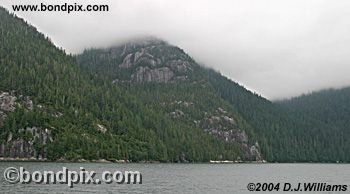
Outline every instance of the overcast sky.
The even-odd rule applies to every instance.
[[[1,0],[0,4],[10,9],[12,4],[44,3],[53,4],[65,3],[100,4],[107,4],[111,7],[109,12],[85,12],[67,14],[60,12],[16,12],[18,16],[23,17],[52,39],[55,44],[72,53],[80,53],[84,48],[109,46],[130,38],[147,35],[154,35],[182,48],[199,62],[218,70],[237,82],[269,99],[285,98],[325,88],[350,86],[350,0],[344,0],[219,0],[89,0]]]

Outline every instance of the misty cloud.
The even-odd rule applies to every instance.
[[[111,12],[103,12],[93,13],[89,12],[68,14],[60,12],[41,13],[37,12],[17,12],[16,14],[24,18],[52,39],[54,43],[72,53],[79,53],[85,48],[110,46],[131,38],[142,36],[156,36],[182,48],[202,64],[214,68],[250,89],[270,99],[289,97],[328,87],[350,86],[350,11],[350,1],[342,0],[335,1],[325,0],[220,0],[216,1],[208,0],[178,0],[174,1],[154,0],[77,0],[73,1],[67,0],[2,0],[0,4],[11,10],[11,4],[45,3],[50,4],[55,3],[108,4]]]

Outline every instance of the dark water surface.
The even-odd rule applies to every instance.
[[[283,184],[286,183],[297,186],[297,183],[321,183],[347,185],[347,191],[343,192],[293,192],[296,193],[350,193],[350,164],[139,164],[85,163],[50,163],[28,162],[0,162],[0,168],[1,178],[0,193],[40,193],[44,194],[49,193],[163,193],[230,193],[271,193],[267,191],[255,192],[248,192],[247,187],[248,183],[281,183],[280,191],[272,193],[292,193],[290,192],[282,192]],[[71,170],[75,170],[79,172],[81,166],[90,171],[94,171],[98,173],[96,177],[100,177],[100,173],[107,170],[112,172],[117,171],[139,171],[142,175],[142,184],[108,184],[104,183],[100,184],[77,184],[70,188],[65,184],[38,184],[34,183],[26,184],[9,184],[4,179],[4,170],[9,167],[22,167],[29,172],[51,170],[56,172],[61,170],[64,166]]]

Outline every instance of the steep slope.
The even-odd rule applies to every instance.
[[[350,161],[349,122],[349,89],[321,92],[277,103],[273,103],[249,91],[213,70],[203,68],[181,49],[155,38],[141,39],[106,49],[91,49],[78,56],[69,56],[57,48],[33,27],[0,7],[0,157],[39,158],[76,160],[87,159],[130,160],[134,161],[151,160],[176,162],[220,160],[262,160],[285,162],[297,162],[316,161],[321,162]]]
[[[301,115],[293,114],[285,107],[277,103],[273,103],[249,91],[218,73],[212,70],[203,68],[199,65],[181,49],[165,42],[154,38],[148,38],[131,41],[121,45],[105,49],[91,49],[76,57],[82,68],[92,73],[99,78],[125,88],[140,98],[147,107],[155,108],[170,116],[175,120],[197,127],[210,134],[227,141],[238,142],[241,150],[247,158],[260,156],[259,149],[267,161],[290,162],[299,161],[297,162],[320,161],[325,162],[350,161],[346,144],[348,136],[338,136],[339,130],[330,124],[314,118],[307,114]]]
[[[136,161],[147,160],[170,161],[204,161],[224,159],[234,160],[243,155],[237,142],[225,142],[204,132],[199,128],[172,119],[161,111],[149,106],[125,89],[104,79],[98,79],[85,71],[80,69],[73,57],[66,55],[64,51],[57,49],[50,40],[24,21],[10,14],[4,9],[0,7],[0,133],[0,157],[41,158],[52,160],[62,159],[73,160],[88,159],[129,160]]]
[[[331,130],[333,136],[331,136],[325,140],[325,143],[335,145],[334,149],[339,150],[342,158],[348,158],[350,147],[350,87],[340,89],[332,89],[315,92],[310,94],[297,97],[291,99],[278,102],[281,105],[285,107],[289,110],[291,115],[302,117],[308,117],[318,121],[320,123],[319,128],[323,128],[325,130]],[[336,136],[337,138],[335,143],[331,137]],[[325,128],[326,125],[329,128]]]
[[[203,132],[207,133],[224,141],[238,144],[241,152],[246,160],[261,160],[260,147],[249,124],[227,103],[218,96],[205,77],[205,70],[201,67],[189,56],[182,50],[163,41],[153,38],[145,38],[131,41],[119,46],[106,49],[93,49],[87,50],[76,58],[82,67],[99,78],[123,87],[143,101],[146,106],[160,111],[178,123],[182,123],[194,128],[200,128]]]
[[[260,139],[262,146],[264,156],[270,161],[280,161],[289,162],[294,161],[305,162],[314,161],[323,162],[350,161],[349,150],[350,145],[348,141],[350,135],[348,131],[341,130],[335,126],[337,120],[335,117],[344,118],[338,111],[343,109],[340,106],[346,106],[347,102],[343,100],[338,104],[340,107],[327,107],[337,112],[332,120],[325,122],[326,117],[320,118],[312,116],[315,114],[322,114],[322,110],[316,108],[312,109],[308,112],[302,110],[303,103],[299,103],[302,106],[294,106],[296,101],[282,103],[285,105],[290,104],[289,108],[278,103],[273,103],[263,98],[248,91],[237,84],[213,71],[208,71],[208,78],[222,98],[231,103],[244,118],[249,121],[254,128]],[[310,99],[304,103],[310,103],[309,107],[315,107],[311,104],[317,103],[317,99]],[[289,111],[293,108],[295,111]],[[338,99],[334,98],[335,102]],[[332,101],[330,97],[328,100]],[[300,109],[301,107],[301,111],[296,111]]]
[[[345,129],[349,128],[350,124],[350,87],[345,88],[341,89],[336,90],[336,89],[323,90],[318,92],[314,92],[308,95],[304,95],[287,100],[280,101],[279,103],[284,106],[287,107],[296,114],[304,114],[308,115],[313,118],[336,126]]]

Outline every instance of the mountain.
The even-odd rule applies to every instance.
[[[289,110],[291,115],[302,117],[308,117],[319,122],[320,124],[318,127],[331,132],[331,133],[327,140],[330,141],[332,136],[336,136],[337,138],[335,142],[329,142],[329,144],[337,145],[335,149],[339,151],[343,158],[347,158],[348,152],[347,152],[350,148],[350,143],[349,139],[350,133],[349,129],[350,123],[350,87],[340,89],[329,89],[311,93],[311,94],[299,96],[291,99],[278,102],[281,105],[285,107]]]
[[[314,92],[310,94],[297,97],[293,98],[289,100],[285,100],[278,102],[282,105],[286,107],[290,110],[295,114],[299,114],[308,115],[313,118],[336,126],[340,128],[345,129],[349,128],[350,124],[350,87],[339,89],[331,89]]]
[[[151,108],[159,111],[170,118],[175,122],[184,124],[192,128],[196,128],[219,139],[224,142],[237,144],[244,160],[261,160],[260,146],[249,124],[237,113],[233,107],[218,96],[206,76],[207,69],[200,66],[187,54],[183,50],[164,41],[151,37],[133,40],[124,44],[106,49],[91,49],[87,50],[82,54],[77,56],[77,60],[81,67],[91,74],[95,75],[96,79],[105,80],[125,89],[142,101],[144,105]]]
[[[350,161],[349,152],[350,145],[348,141],[350,135],[348,127],[341,128],[336,126],[336,117],[348,120],[349,117],[343,115],[338,111],[344,109],[339,107],[348,104],[344,99],[343,95],[334,94],[328,101],[318,102],[316,98],[299,102],[310,103],[308,107],[311,111],[303,110],[303,103],[298,106],[295,103],[287,101],[281,102],[271,102],[257,95],[253,94],[237,84],[228,79],[221,76],[213,71],[209,77],[215,88],[222,98],[231,103],[237,110],[251,125],[255,129],[254,131],[258,136],[261,144],[263,156],[269,161],[288,162],[307,162],[311,161],[324,162]],[[318,107],[317,103],[322,104],[333,112],[337,112],[332,118],[322,117],[314,117],[313,114],[317,115],[325,111]],[[339,102],[338,106],[325,106],[327,105],[334,104],[335,100]],[[340,97],[344,100],[338,101]],[[329,122],[325,122],[328,118]]]
[[[135,39],[107,48],[99,48],[89,49],[76,56],[68,55],[62,50],[55,47],[49,39],[22,20],[0,7],[0,158],[23,158],[76,161],[105,159],[112,161],[122,160],[135,161],[190,162],[206,162],[210,160],[231,160],[283,162],[350,162],[349,123],[348,89],[327,91],[279,102],[272,102],[249,91],[216,71],[202,67],[182,49],[167,42],[153,37]]]
[[[240,144],[240,150],[246,153],[246,158],[251,157],[246,150],[250,147],[252,151],[259,150],[259,155],[269,161],[286,162],[298,162],[321,161],[326,162],[349,161],[350,157],[347,155],[348,145],[344,143],[349,135],[339,136],[338,131],[333,126],[307,114],[300,115],[292,113],[290,109],[278,103],[271,102],[251,92],[217,72],[200,66],[187,54],[182,49],[155,38],[145,38],[127,42],[107,49],[88,49],[76,57],[81,67],[99,79],[106,80],[126,89],[140,99],[148,106],[164,112],[164,114],[171,115],[175,120],[186,122],[226,141],[235,141],[243,129],[244,133],[248,136],[248,146]],[[226,125],[225,121],[232,120],[239,125]]]
[[[260,159],[259,150],[248,136],[248,128],[245,132],[245,123],[238,117],[237,121],[231,118],[233,113],[221,113],[217,110],[211,110],[212,114],[207,113],[206,126],[224,124],[230,127],[227,132],[219,131],[213,135],[191,122],[184,115],[183,120],[179,121],[173,118],[186,113],[176,110],[171,114],[167,114],[164,109],[145,103],[157,94],[142,99],[134,93],[137,88],[130,90],[124,86],[116,84],[106,78],[100,79],[94,75],[100,71],[89,72],[76,62],[76,58],[55,47],[50,40],[24,21],[8,13],[5,9],[0,8],[0,103],[0,156],[4,158],[24,158],[58,160],[95,160],[99,159],[139,161],[149,160],[176,162],[222,160],[236,160],[240,158],[247,160]],[[151,79],[156,79],[160,82],[167,81],[171,82],[181,76],[187,76],[180,73],[180,68],[178,74],[165,76],[168,70],[164,68],[161,72],[144,70],[151,74]],[[191,106],[190,102],[195,103],[189,94],[181,103],[173,101],[173,106]],[[214,114],[227,119],[211,118]],[[145,79],[133,77],[135,81]],[[187,111],[196,111],[196,108],[191,108]],[[197,90],[203,91],[204,87]],[[227,140],[222,139],[227,136]],[[154,86],[159,89],[162,87]]]

